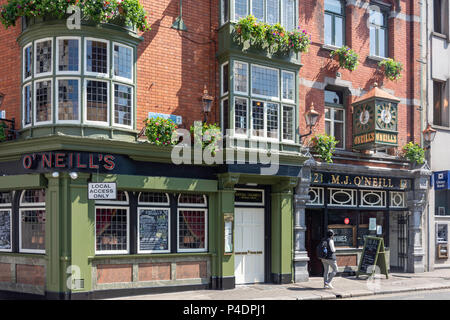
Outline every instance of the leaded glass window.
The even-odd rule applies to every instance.
[[[104,74],[108,74],[108,42],[91,40],[86,40],[86,71],[90,73]]]
[[[133,67],[133,59],[132,55],[133,51],[132,48],[121,45],[115,44],[114,47],[114,75],[117,77],[124,78],[132,81]]]
[[[36,75],[43,75],[52,73],[52,39],[48,40],[35,41],[35,71]]]
[[[87,103],[86,107],[87,111],[87,121],[104,122],[108,122],[108,83],[103,81],[86,80],[86,87],[87,95],[86,99]]]
[[[80,50],[80,44],[78,39],[58,39],[58,72],[63,72],[65,73],[72,72],[76,73],[80,71],[80,66],[79,68],[80,60],[79,54]]]
[[[79,79],[58,79],[58,121],[79,121],[79,103],[80,99],[79,94]]]
[[[270,97],[274,97],[279,98],[279,78],[278,71],[279,70],[260,66],[254,65],[252,67],[252,94],[254,95]]]
[[[114,95],[115,99],[114,100],[114,123],[119,125],[130,126],[132,125],[132,104],[133,106],[132,97],[132,87],[124,85],[115,84]]]
[[[46,80],[44,81],[40,81],[35,83],[36,88],[35,89],[36,119],[36,123],[51,122],[52,118],[52,80]]]

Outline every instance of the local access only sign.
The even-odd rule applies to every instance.
[[[115,183],[89,183],[88,186],[88,199],[91,200],[116,200],[117,196],[117,184]]]

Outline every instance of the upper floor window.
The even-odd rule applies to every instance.
[[[101,39],[66,36],[37,40],[24,46],[23,53],[22,123],[24,127],[35,125],[47,125],[57,123],[85,123],[98,126],[116,126],[132,129],[134,125],[134,102],[135,86],[134,67],[135,59],[134,48],[121,43]],[[32,56],[34,49],[34,63]]]
[[[344,149],[345,145],[345,112],[343,98],[343,93],[338,91],[325,90],[325,128],[326,134],[336,137],[335,138],[338,142],[336,148],[340,149]]]
[[[343,2],[340,0],[325,0],[325,19],[324,24],[325,44],[341,47],[344,45],[345,31],[345,9]]]
[[[448,83],[439,81],[433,81],[433,123],[436,125],[449,127],[450,123],[449,102],[447,93],[448,91]]]
[[[286,29],[290,31],[295,29],[297,25],[296,7],[297,8],[296,0],[231,0],[234,5],[234,22],[250,14],[252,14],[257,20],[271,24],[281,23]],[[227,14],[223,11],[222,12],[222,21],[223,23],[227,22]],[[225,4],[226,0],[222,1],[222,10],[227,10],[228,10],[228,4]]]
[[[383,11],[378,7],[374,6],[371,6],[369,19],[370,31],[370,55],[375,56],[384,57],[388,57],[388,30],[387,13]]]
[[[449,29],[445,27],[448,23],[448,10],[447,6],[448,4],[448,0],[433,0],[433,31],[437,33],[443,34],[447,34]]]

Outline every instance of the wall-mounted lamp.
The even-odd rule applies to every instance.
[[[78,177],[78,173],[76,172],[72,172],[69,174],[72,180],[76,180]]]
[[[305,116],[306,124],[310,129],[309,133],[302,135],[300,135],[300,143],[302,139],[302,138],[306,137],[312,134],[312,128],[316,125],[320,115],[314,108],[314,103],[311,103],[310,110],[305,113]]]
[[[53,178],[58,178],[59,176],[59,172],[53,172],[52,175]]]
[[[203,112],[205,116],[204,120],[205,124],[207,121],[207,117],[208,115],[211,111],[212,104],[214,100],[214,97],[209,95],[208,92],[206,85],[205,84],[202,98]]]
[[[172,26],[172,28],[177,29],[175,30],[187,31],[187,28],[183,20],[182,15],[182,0],[180,0],[179,6],[179,10],[180,14],[179,15],[176,19]]]
[[[427,127],[423,132],[424,141],[425,141],[427,145],[425,148],[426,149],[430,149],[431,145],[432,142],[434,141],[436,134],[437,131],[432,128],[430,123]]]

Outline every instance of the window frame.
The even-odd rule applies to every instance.
[[[248,138],[250,135],[250,122],[249,105],[249,101],[251,101],[251,99],[244,97],[238,96],[234,96],[233,99],[233,137],[242,138]],[[236,104],[236,99],[239,99],[246,100],[247,103],[246,108],[246,128],[245,128],[247,132],[246,134],[238,133],[236,131],[236,112],[235,108]]]
[[[280,113],[281,119],[280,117],[281,123],[281,139],[282,143],[288,143],[295,144],[296,138],[295,125],[297,120],[296,119],[296,107],[293,105],[283,104],[282,103],[280,108],[281,110],[281,115]],[[285,139],[284,136],[284,126],[285,128],[284,121],[284,108],[286,107],[291,108],[293,109],[292,130],[293,140]]]
[[[33,113],[34,105],[34,82],[32,81],[23,85],[22,90],[22,124],[23,128],[25,128],[30,127],[34,125],[34,111]],[[26,106],[27,108],[26,102],[25,91],[27,87],[30,87],[31,105],[30,112],[31,110],[30,119],[31,120],[29,124],[25,124],[26,116]]]
[[[170,206],[170,198],[168,193],[161,192],[145,191],[140,191],[137,197],[137,201],[138,207],[141,206]],[[164,203],[154,202],[142,202],[139,200],[142,193],[160,193],[165,195],[167,200],[168,201]]]
[[[233,80],[233,93],[236,95],[245,95],[245,96],[249,95],[250,91],[250,84],[249,67],[249,63],[238,60],[234,60],[233,63],[233,76],[232,74]],[[243,65],[246,65],[246,87],[247,91],[244,91],[246,92],[236,90],[236,62],[237,62]]]
[[[169,206],[153,207],[144,207],[138,206],[137,209],[137,243],[137,253],[140,254],[146,254],[171,253],[172,246],[171,241],[171,222],[172,224],[171,217],[171,209]],[[166,250],[141,250],[140,245],[140,214],[141,210],[167,210],[168,212],[168,249]]]
[[[111,56],[112,62],[112,71],[111,69],[112,75],[113,80],[117,80],[125,83],[132,84],[134,83],[134,51],[133,47],[117,42],[111,40],[112,44],[112,58]],[[131,78],[127,78],[115,75],[115,47],[116,45],[120,47],[122,47],[131,50],[130,61],[131,74]],[[108,50],[109,52],[109,47]]]
[[[448,104],[450,100],[447,94],[449,91],[448,86],[450,85],[448,81],[444,81],[432,79],[433,85],[433,99],[432,110],[433,120],[432,122],[434,126],[445,128],[450,128],[450,107],[446,107],[448,108],[447,112],[446,119],[444,119],[445,115],[444,110],[444,105],[446,100]],[[439,109],[439,117],[436,117],[435,100],[435,89],[434,91],[436,85],[438,85],[440,90],[439,89],[440,94]],[[444,120],[447,120],[447,124],[444,123]],[[435,120],[438,119],[439,123]]]
[[[34,75],[34,49],[34,44],[35,43],[31,42],[29,43],[23,47],[22,54],[22,84],[24,84],[32,79]],[[31,55],[32,55],[30,63],[31,65],[30,75],[29,77],[25,77],[26,67],[26,59],[27,57],[25,53],[26,51],[30,46],[31,48]]]
[[[33,70],[34,78],[43,78],[48,77],[53,75],[53,66],[55,58],[54,55],[54,41],[53,37],[46,37],[48,38],[44,38],[37,40],[36,39],[33,43],[33,54],[34,52],[32,68]],[[47,42],[45,41],[50,41],[51,43],[51,52],[50,67],[50,71],[41,73],[37,73],[37,65],[38,65],[36,60],[37,58],[37,44],[43,42]]]
[[[279,142],[281,139],[280,134],[282,134],[280,126],[280,106],[281,106],[280,102],[276,101],[262,101],[259,99],[251,99],[251,112],[253,115],[253,102],[255,101],[263,103],[264,113],[264,135],[263,137],[259,136],[255,136],[253,133],[254,128],[253,127],[253,116],[251,117],[250,128],[250,138],[256,141],[258,141]],[[278,121],[277,120],[278,126],[278,138],[274,138],[268,137],[268,114],[267,105],[268,103],[275,104],[277,105]]]
[[[382,58],[389,58],[389,23],[388,21],[389,17],[388,13],[388,9],[381,6],[377,5],[371,3],[369,10],[369,52],[371,56]],[[384,24],[382,26],[370,23],[370,11],[378,12],[383,15]],[[385,34],[384,38],[385,50],[385,55],[381,55],[379,46],[380,42],[379,29],[384,29]],[[375,47],[375,51],[373,54],[371,51],[371,43],[372,39],[370,36],[371,30],[373,27],[375,30],[375,39],[374,39],[376,43]],[[377,6],[378,10],[370,9]]]
[[[273,101],[280,102],[280,89],[281,83],[280,85],[281,80],[280,75],[280,69],[266,66],[264,66],[257,64],[251,64],[250,79],[250,84],[249,93],[251,97],[263,99]],[[253,70],[255,67],[265,69],[271,70],[275,70],[277,73],[277,95],[276,97],[257,94],[253,93]]]
[[[53,115],[54,111],[54,98],[55,94],[54,89],[54,83],[53,78],[41,78],[35,81],[34,80],[33,91],[33,126],[37,126],[53,124],[54,123],[54,119]],[[50,95],[51,100],[50,107],[50,112],[49,112],[51,120],[38,122],[37,119],[37,101],[36,97],[37,91],[37,84],[43,82],[48,82],[46,81],[50,81],[50,87],[52,91]]]
[[[9,212],[10,222],[10,244],[11,248],[9,249],[0,249],[0,252],[12,252],[13,250],[13,216],[12,211],[13,213],[12,207],[12,203],[7,203],[9,204],[1,204],[0,207],[0,212],[3,211]]]
[[[109,204],[109,206],[105,204],[105,205],[101,204],[99,205],[95,204],[94,211],[95,215],[94,234],[94,239],[95,255],[117,255],[130,254],[130,207],[128,203],[126,206],[122,206],[116,207],[112,205],[121,203],[119,202],[115,204],[113,200]],[[126,243],[127,250],[97,250],[97,209],[126,210],[127,218],[127,235],[126,239],[127,245]]]
[[[47,218],[47,213],[45,205],[42,208],[42,204],[40,207],[36,206],[31,206],[30,204],[22,205],[22,203],[19,207],[19,253],[28,253],[41,254],[45,254],[46,252],[47,246],[45,242],[46,232],[45,227],[44,232],[44,238],[45,248],[44,250],[40,249],[25,249],[23,248],[22,237],[22,215],[24,211],[44,211],[46,215],[46,219],[45,224],[46,226]]]
[[[84,102],[84,113],[83,122],[86,124],[94,125],[99,126],[109,126],[110,122],[111,104],[111,90],[110,86],[111,82],[107,79],[97,78],[84,78],[83,94],[84,98],[83,100]],[[107,120],[106,122],[98,121],[87,120],[88,109],[87,102],[87,82],[89,81],[94,81],[107,83]]]
[[[324,16],[329,15],[330,15],[332,19],[331,26],[331,42],[333,43],[326,43],[325,30],[325,21],[324,24],[324,44],[329,45],[337,47],[341,47],[346,45],[346,36],[345,38],[346,24],[345,3],[341,0],[337,0],[341,3],[342,14],[338,14],[334,12],[324,9]],[[340,46],[336,45],[336,17],[338,17],[342,18],[342,45]]]
[[[337,151],[338,150],[345,150],[346,146],[346,111],[344,106],[337,105],[333,106],[329,104],[325,104],[325,109],[328,108],[330,109],[330,115],[331,119],[327,119],[325,115],[326,113],[325,111],[324,114],[324,119],[325,123],[330,121],[330,127],[331,131],[328,135],[336,137],[335,134],[335,123],[342,123],[343,125],[343,134],[342,132],[343,139],[342,144],[342,148],[336,146]],[[338,120],[336,120],[334,116],[336,110],[342,110],[343,114],[343,119],[342,121]]]
[[[129,129],[132,129],[134,125],[134,109],[135,111],[134,104],[134,86],[128,84],[115,82],[111,82],[114,87],[114,89],[110,91],[110,95],[112,95],[111,111],[112,113],[112,122],[113,126]],[[115,85],[124,86],[130,88],[131,88],[131,102],[130,121],[130,125],[125,125],[116,123],[115,118],[115,112],[116,104],[115,106],[116,99],[115,92]]]
[[[56,37],[56,48],[55,63],[56,65],[55,70],[56,75],[81,75],[81,71],[82,67],[81,65],[82,45],[81,37],[71,36],[63,36],[59,37]],[[61,40],[77,40],[78,42],[78,71],[59,71],[59,41]]]
[[[190,195],[187,193],[179,193],[177,199],[177,203],[178,207],[182,207],[183,208],[188,207],[188,208],[192,207],[199,208],[207,208],[208,204],[206,195],[205,194],[201,194],[204,200],[204,204],[198,204],[184,203],[180,203],[180,197],[183,195]],[[201,195],[199,194],[192,194],[195,195]]]
[[[281,15],[279,21],[280,24],[285,28],[287,32],[293,31],[293,30],[289,30],[287,26],[287,22],[285,21],[284,20],[284,11],[285,1],[291,1],[289,0],[280,0],[280,9]],[[298,26],[298,13],[297,15],[298,9],[298,1],[296,0],[294,0],[294,8],[293,12],[294,16],[293,15],[294,20],[294,31]]]
[[[81,78],[77,77],[57,77],[55,83],[55,93],[56,97],[55,106],[55,117],[56,123],[67,124],[77,124],[81,123],[81,110],[82,106],[81,101],[82,101],[81,96]],[[78,81],[78,120],[60,120],[59,117],[59,83],[62,79],[62,81],[67,80],[74,80]]]
[[[179,203],[178,205],[177,212],[177,253],[193,253],[208,252],[209,243],[208,234],[208,211],[209,211],[207,207],[199,208],[201,207],[181,207],[181,209]],[[205,248],[199,249],[180,249],[180,225],[179,221],[180,217],[180,211],[194,211],[203,212],[205,217],[204,225],[205,229]]]
[[[296,96],[296,91],[295,89],[297,85],[296,76],[296,75],[294,72],[285,70],[281,70],[281,101],[284,102],[291,104],[295,104],[296,99],[295,94]],[[291,74],[293,75],[294,89],[294,100],[286,99],[285,100],[283,96],[284,92],[284,80],[283,75],[286,74]]]
[[[98,79],[110,80],[111,67],[110,62],[111,64],[111,48],[110,44],[111,40],[107,40],[98,38],[90,37],[85,37],[84,40],[84,76],[87,77],[95,77]],[[88,58],[88,54],[87,45],[88,41],[106,43],[107,47],[106,46],[107,56],[107,73],[102,73],[92,72],[87,70],[88,66],[88,62],[87,64]]]

